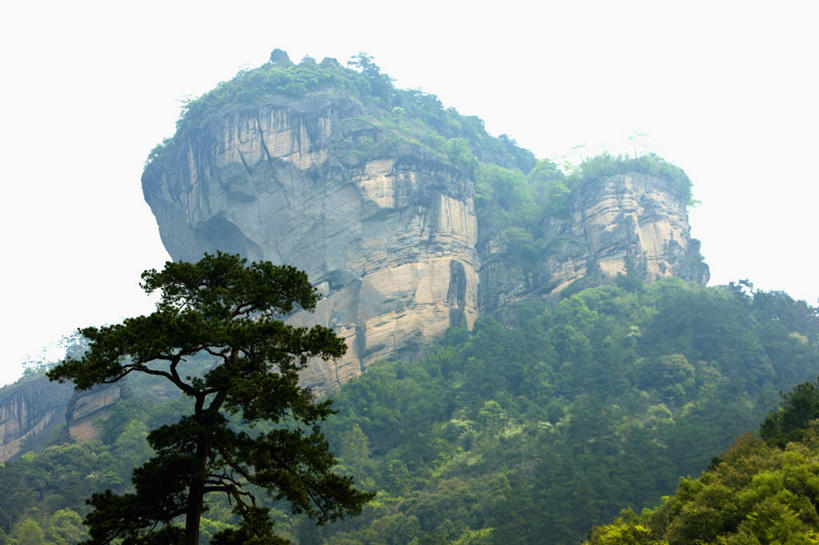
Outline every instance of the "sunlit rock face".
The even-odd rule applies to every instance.
[[[316,362],[303,377],[306,383],[320,391],[350,379],[376,359],[415,354],[423,342],[457,324],[471,325],[477,315],[478,261],[476,248],[477,228],[471,182],[461,171],[414,146],[393,147],[389,157],[372,151],[384,136],[380,130],[362,121],[359,104],[345,99],[316,98],[299,101],[280,100],[248,109],[229,112],[190,135],[176,151],[151,163],[142,177],[145,197],[157,219],[163,242],[174,260],[197,261],[203,252],[227,251],[302,268],[324,296],[314,313],[293,316],[295,324],[322,324],[333,328],[348,341],[348,353],[338,362]]]
[[[564,218],[545,218],[540,223],[539,236],[547,251],[533,262],[523,263],[513,258],[503,237],[490,238],[481,245],[479,254],[483,265],[481,272],[480,306],[481,312],[492,311],[510,303],[533,295],[554,296],[576,281],[590,275],[602,278],[630,273],[649,282],[662,277],[673,276],[701,284],[708,283],[709,268],[702,260],[699,241],[690,237],[686,196],[665,179],[638,173],[614,175],[587,183],[573,193],[569,216]]]
[[[118,385],[103,385],[84,392],[75,392],[72,385],[50,382],[45,376],[38,376],[0,389],[0,463],[8,460],[17,455],[44,445],[55,439],[54,435],[67,433],[75,440],[87,440],[96,438],[98,431],[93,425],[94,419],[105,415],[105,411],[122,398],[122,388]]]
[[[699,242],[691,239],[687,211],[686,197],[665,180],[644,174],[620,174],[589,184],[578,192],[573,204],[570,233],[586,241],[586,270],[596,265],[605,275],[613,276],[630,270],[649,282],[668,275],[703,284],[709,279],[709,268],[701,261]],[[564,285],[566,279],[559,279],[558,289]]]
[[[156,217],[163,242],[175,260],[197,261],[204,252],[226,251],[281,264],[291,264],[306,271],[323,296],[315,313],[293,315],[290,322],[305,325],[317,323],[334,328],[348,343],[348,352],[340,361],[316,362],[303,376],[305,383],[320,392],[351,379],[377,359],[413,356],[423,344],[453,325],[471,326],[479,311],[491,313],[528,296],[552,297],[580,278],[606,278],[629,272],[647,280],[670,276],[706,283],[709,270],[700,257],[698,241],[690,239],[685,195],[664,179],[635,173],[614,175],[589,182],[574,191],[568,215],[541,220],[536,237],[544,251],[525,260],[510,249],[502,234],[480,237],[473,196],[474,183],[463,171],[405,138],[397,139],[370,121],[360,103],[344,97],[316,96],[295,100],[272,96],[265,104],[224,108],[150,163],[143,175],[144,194]]]
[[[43,377],[17,384],[0,389],[0,462],[8,460],[20,452],[26,445],[30,445],[35,439],[56,425],[64,423],[65,408],[72,396],[72,387],[68,385],[54,385]]]

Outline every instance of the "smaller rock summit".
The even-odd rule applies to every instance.
[[[621,274],[631,274],[648,281],[670,276],[705,285],[709,278],[709,271],[701,256],[699,241],[691,238],[687,210],[687,197],[678,187],[663,177],[627,169],[625,173],[606,175],[582,184],[572,192],[567,213],[543,218],[536,227],[534,240],[542,250],[535,257],[528,260],[514,259],[519,252],[504,235],[488,239],[480,248],[481,311],[490,311],[533,295],[556,296],[576,281],[611,278]]]

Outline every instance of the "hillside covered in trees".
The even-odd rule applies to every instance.
[[[751,292],[744,285],[704,289],[672,278],[649,284],[622,276],[614,283],[580,291],[554,305],[532,302],[515,307],[515,326],[506,327],[489,317],[479,319],[473,331],[452,330],[417,363],[381,362],[334,394],[337,414],[324,428],[342,462],[340,471],[353,473],[361,487],[379,493],[361,517],[318,528],[280,509],[276,517],[290,538],[299,544],[504,543],[576,543],[590,529],[630,505],[639,511],[673,490],[680,476],[696,475],[737,436],[754,428],[778,402],[778,391],[819,373],[819,327],[816,310],[781,293]],[[8,462],[0,470],[2,527],[10,544],[24,532],[44,533],[43,543],[60,543],[56,534],[78,530],[85,497],[105,487],[121,490],[128,487],[130,468],[147,456],[146,432],[179,412],[180,399],[158,405],[134,397],[117,405],[108,419],[99,423],[103,431],[98,441],[52,446]],[[213,533],[232,521],[227,505],[215,504],[205,515],[205,530]]]
[[[819,415],[819,389],[815,383],[802,383],[783,396],[783,407],[769,413],[760,429],[761,438],[748,434],[743,436],[720,457],[713,460],[710,468],[697,479],[681,478],[675,495],[663,498],[662,503],[654,509],[644,509],[639,516],[631,509],[624,510],[614,523],[592,529],[587,545],[657,545],[720,544],[724,545],[803,544],[816,543],[819,538],[819,516],[817,509],[819,494],[819,438],[817,426]]]

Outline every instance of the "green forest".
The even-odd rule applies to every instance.
[[[318,528],[280,505],[273,509],[280,532],[297,544],[329,544],[576,543],[595,525],[609,520],[625,507],[648,508],[673,491],[680,476],[697,476],[738,435],[757,428],[767,412],[779,404],[779,392],[819,373],[819,326],[815,309],[780,292],[749,291],[747,283],[707,289],[670,278],[649,284],[623,275],[610,284],[579,291],[555,304],[531,302],[515,307],[514,327],[507,327],[490,317],[480,318],[472,331],[451,330],[417,362],[386,361],[375,365],[333,394],[335,414],[323,428],[341,462],[339,471],[353,474],[360,488],[378,493],[360,516]],[[0,467],[0,526],[7,543],[72,543],[83,531],[84,500],[94,491],[128,489],[132,467],[148,457],[147,431],[174,418],[186,401],[180,398],[160,404],[135,396],[115,406],[98,441],[56,445],[20,456]],[[216,503],[204,514],[204,538],[235,522],[228,505]]]
[[[819,415],[819,389],[815,383],[802,383],[783,396],[782,407],[769,413],[759,430],[759,436],[748,434],[742,436],[697,479],[681,478],[674,496],[664,498],[658,508],[645,508],[639,516],[631,509],[625,509],[612,524],[594,528],[586,545],[683,545],[687,544],[758,545],[771,543],[795,545],[816,543],[819,539],[817,505],[819,494],[819,437],[816,420]]]

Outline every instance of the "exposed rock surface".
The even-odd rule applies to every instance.
[[[32,441],[55,425],[64,423],[65,410],[73,393],[71,386],[50,384],[47,379],[41,377],[0,389],[0,462],[10,459],[19,452],[27,440]]]
[[[424,340],[443,332],[452,324],[472,324],[477,314],[477,226],[470,182],[459,169],[411,145],[388,157],[358,153],[360,139],[377,142],[383,137],[379,130],[357,119],[359,105],[343,98],[314,100],[272,102],[263,107],[233,111],[187,139],[175,154],[151,163],[142,178],[145,195],[157,218],[163,242],[174,259],[197,260],[203,252],[228,251],[296,266],[306,271],[325,296],[312,316],[294,316],[295,323],[319,323],[332,327],[348,341],[348,353],[341,361],[315,365],[305,377],[306,383],[320,388],[345,382],[372,361],[401,353],[413,353]]]
[[[538,235],[545,248],[543,254],[527,263],[515,258],[502,236],[490,238],[481,244],[479,253],[483,266],[480,272],[480,311],[486,312],[531,295],[555,295],[579,279],[592,275],[611,277],[629,273],[649,281],[668,276],[675,276],[688,281],[704,284],[709,280],[709,268],[702,260],[699,241],[690,237],[686,198],[675,186],[664,179],[639,173],[611,175],[588,183],[573,193],[568,218],[546,218],[541,222]]]
[[[49,382],[43,375],[0,389],[0,462],[6,461],[18,454],[25,447],[34,447],[46,444],[51,436],[53,430],[60,428],[66,429],[74,439],[92,439],[97,431],[90,424],[90,420],[100,415],[121,397],[121,389],[118,385],[98,387],[87,392],[74,392],[72,385]]]
[[[536,236],[546,251],[525,263],[510,251],[502,234],[479,241],[474,199],[474,181],[451,163],[413,144],[386,145],[386,132],[369,121],[361,104],[349,98],[317,95],[297,100],[271,96],[263,104],[228,108],[180,137],[173,147],[149,164],[142,177],[145,197],[156,216],[163,241],[174,259],[195,261],[205,252],[221,250],[293,265],[305,270],[324,295],[315,314],[293,316],[293,323],[319,323],[333,328],[348,341],[349,353],[339,362],[317,363],[304,377],[307,384],[321,390],[343,383],[376,359],[414,354],[422,343],[453,325],[471,325],[479,312],[490,312],[530,295],[552,296],[582,277],[632,272],[648,280],[670,275],[706,283],[709,269],[702,263],[698,243],[690,239],[685,197],[660,178],[635,173],[610,176],[587,183],[573,193],[569,217],[544,219]]]

